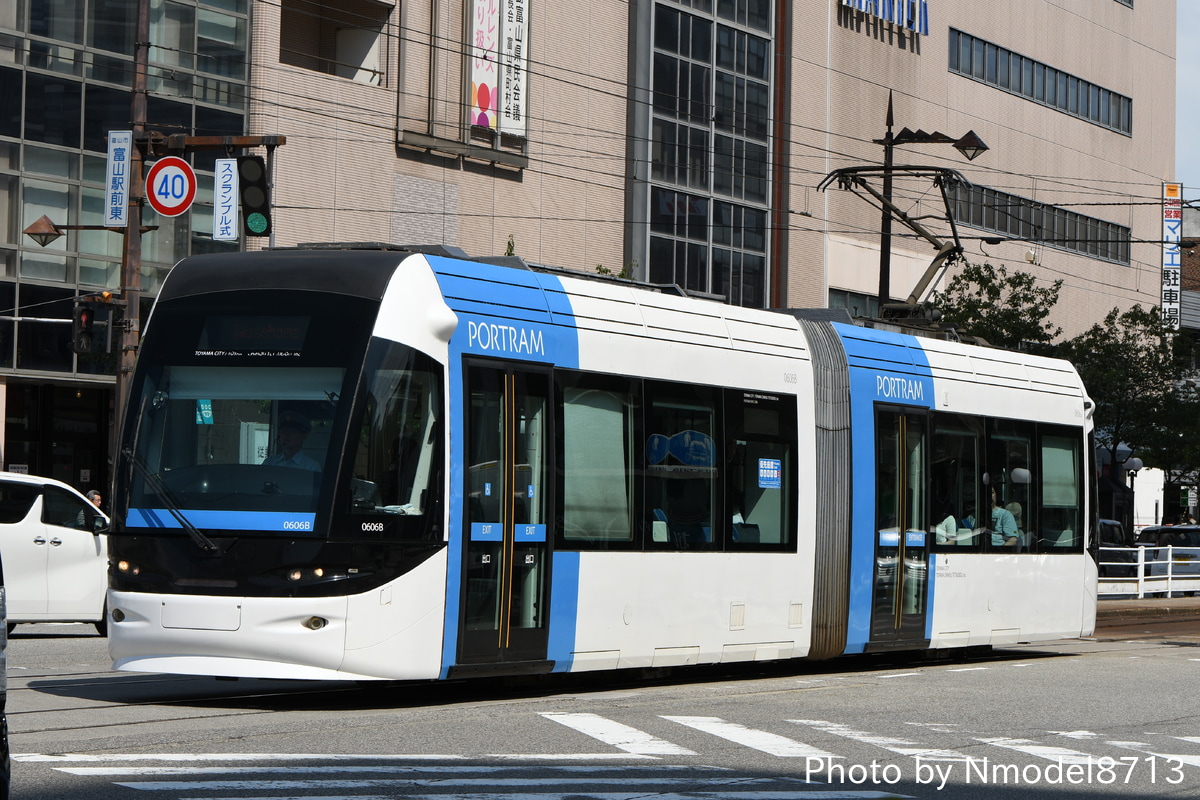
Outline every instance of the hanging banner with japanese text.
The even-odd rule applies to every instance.
[[[526,71],[528,59],[527,46],[527,0],[503,0],[501,64],[502,91],[500,113],[500,131],[504,134],[522,137],[526,136],[525,102],[526,92]]]
[[[528,60],[528,0],[474,0],[472,18],[470,125],[499,131],[503,134],[524,137],[526,133],[526,75]]]

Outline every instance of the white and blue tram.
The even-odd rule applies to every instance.
[[[109,649],[117,669],[222,676],[318,679],[431,679],[839,656],[881,650],[982,646],[1086,636],[1094,627],[1097,569],[1087,547],[1091,528],[1090,401],[1068,362],[853,325],[849,317],[744,309],[651,287],[505,263],[486,263],[442,250],[304,248],[185,258],[167,277],[147,325],[124,423],[110,544]]]

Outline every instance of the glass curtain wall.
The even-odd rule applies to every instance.
[[[8,0],[0,4],[0,185],[0,369],[47,371],[53,373],[112,374],[116,365],[116,354],[73,355],[70,345],[70,325],[43,321],[70,318],[74,297],[103,289],[120,290],[122,236],[108,231],[72,231],[43,249],[20,232],[44,214],[59,225],[99,225],[103,223],[107,132],[129,129],[137,0]],[[167,134],[240,135],[245,132],[249,24],[247,0],[150,0],[151,24],[146,128]],[[146,208],[142,224],[159,226],[142,237],[142,290],[152,297],[169,267],[188,253],[237,248],[237,243],[214,243],[211,237],[212,168],[215,152],[192,155],[199,179],[198,202],[189,213],[169,220]]]
[[[767,255],[770,172],[770,137],[774,3],[770,0],[659,0],[653,7],[650,144],[648,278],[652,283],[675,284],[688,290],[722,295],[732,304],[762,308],[768,301]]]

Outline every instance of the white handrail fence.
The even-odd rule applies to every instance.
[[[1200,592],[1200,547],[1163,546],[1159,547],[1139,546],[1135,547],[1100,547],[1099,552],[1100,575],[1097,593],[1101,596],[1134,596],[1138,598]]]

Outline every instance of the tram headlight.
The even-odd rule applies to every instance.
[[[333,575],[322,567],[311,567],[307,568],[294,568],[287,571],[286,577],[289,582],[298,582],[308,580],[320,580]]]
[[[117,562],[117,569],[121,574],[136,576],[140,574],[140,566],[132,562],[125,560],[121,560]]]
[[[312,616],[303,621],[303,626],[313,631],[317,631],[322,629],[328,625],[328,620],[317,616]]]

